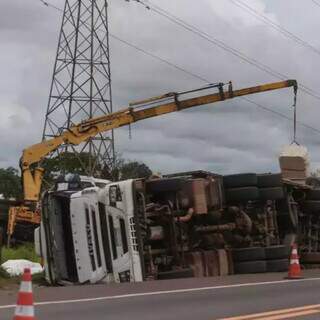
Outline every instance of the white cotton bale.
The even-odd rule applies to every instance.
[[[309,160],[309,154],[307,148],[303,146],[297,145],[292,144],[284,147],[279,157],[279,162],[282,173],[288,178],[293,178],[301,179],[306,178],[309,174],[310,161]]]

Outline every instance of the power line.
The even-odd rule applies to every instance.
[[[204,78],[179,66],[165,59],[160,57],[141,48],[127,41],[122,39],[115,35],[109,33],[110,37],[111,37],[133,48],[142,53],[160,61],[170,66],[191,76],[207,83],[211,83],[209,81]]]
[[[252,65],[253,65],[275,77],[279,78],[286,79],[287,77],[269,68],[268,66],[264,65],[240,52],[240,51],[229,46],[223,42],[217,39],[202,31],[196,27],[190,24],[166,11],[158,6],[154,5],[151,6],[146,4],[140,0],[133,0],[162,16],[174,23],[182,27],[188,31],[193,33],[199,36],[209,42],[216,45],[226,51],[236,56]]]
[[[282,113],[266,107],[265,106],[254,101],[250,99],[245,97],[242,97],[240,98],[250,103],[263,110],[267,111],[283,118],[288,120],[289,121],[293,121],[294,119]],[[301,126],[311,130],[315,132],[320,134],[320,130],[313,127],[302,122],[297,120],[296,122]]]
[[[170,66],[193,77],[206,83],[211,83],[212,81],[194,73],[187,70],[159,56],[149,52],[125,40],[124,40],[113,34],[108,34],[113,38],[118,41],[142,53]],[[274,110],[256,102],[246,97],[240,97],[240,99],[244,100],[257,107],[267,112],[269,112],[280,117],[289,121],[293,121],[294,119],[280,112]],[[300,126],[308,129],[320,134],[320,130],[313,127],[300,121],[296,121]],[[53,8],[63,13],[63,9],[56,7],[46,2],[45,6]],[[39,1],[43,3],[43,0],[39,0]]]
[[[147,51],[123,39],[122,39],[115,35],[109,32],[109,36],[116,40],[125,44],[133,48],[142,53],[160,61],[174,68],[191,76],[205,82],[209,83],[206,79],[190,71],[186,70],[186,69],[171,62],[154,54]],[[63,10],[43,0],[38,0],[46,6],[49,7],[53,8],[61,12],[63,12]]]
[[[250,6],[245,3],[241,0],[228,0],[231,2],[236,6],[247,12],[251,15],[255,17],[259,20],[263,22],[282,34],[286,36],[286,37],[307,48],[320,55],[320,50],[313,46],[311,44],[304,40],[300,37],[291,32],[279,24],[276,23]]]
[[[60,8],[52,4],[47,2],[48,1],[43,0],[39,0],[42,4],[48,7],[50,7],[62,12],[64,11]]]
[[[213,37],[207,33],[201,30],[178,17],[165,10],[158,6],[153,4],[148,0],[148,4],[141,0],[133,0],[141,5],[154,12],[162,16],[168,20],[182,27],[188,31],[219,47],[224,50],[244,61],[269,74],[276,78],[284,80],[290,77],[286,76],[288,75],[283,74],[260,62],[253,58],[248,56],[237,49],[230,46],[224,42]],[[320,94],[314,90],[300,83],[300,89],[304,92],[313,97],[320,100]]]

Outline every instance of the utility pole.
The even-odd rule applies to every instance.
[[[63,15],[50,92],[43,133],[44,140],[57,136],[60,132],[69,128],[75,123],[112,112],[112,101],[109,44],[108,19],[108,8],[106,0],[66,0]],[[88,175],[101,176],[102,172],[106,170],[110,172],[114,164],[114,136],[113,132],[101,134],[91,139],[78,147],[67,145],[62,146],[53,156],[62,155],[67,152],[76,154],[84,172]],[[61,168],[62,173],[66,168]]]

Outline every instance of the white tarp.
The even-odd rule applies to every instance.
[[[10,276],[17,276],[22,274],[24,269],[25,268],[29,268],[31,269],[31,273],[34,274],[42,272],[43,270],[42,266],[38,263],[35,263],[28,260],[18,259],[16,260],[8,260],[0,266],[6,271],[6,272],[10,274]]]

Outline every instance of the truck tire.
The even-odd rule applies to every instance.
[[[289,260],[287,259],[279,259],[275,260],[270,260],[266,261],[266,266],[267,272],[281,272],[288,271],[289,265]]]
[[[237,188],[251,186],[256,186],[257,184],[257,175],[254,173],[245,173],[241,174],[237,174],[227,175],[223,177],[223,183],[225,188]]]
[[[261,174],[257,175],[257,184],[259,188],[266,188],[277,187],[281,187],[282,183],[282,177],[280,173],[276,173],[278,174]]]
[[[167,271],[165,272],[159,272],[158,275],[158,280],[174,279],[187,278],[194,277],[193,270],[190,268],[183,268],[185,269]]]
[[[288,259],[290,255],[290,247],[283,245],[277,245],[279,246],[274,246],[266,247],[265,250],[265,256],[267,260],[278,259]]]
[[[227,189],[225,192],[227,202],[233,203],[238,202],[246,202],[250,200],[255,200],[259,199],[259,189],[256,187],[240,187],[242,188],[237,188]]]
[[[320,201],[318,200],[308,200],[306,201],[305,201],[303,205],[304,209],[308,212],[309,211],[311,213],[315,213],[320,212]]]
[[[320,264],[320,252],[303,252],[305,253],[301,253],[301,262],[307,264]]]
[[[310,190],[308,191],[306,196],[307,200],[320,200],[320,188],[318,188],[316,189]]]
[[[235,274],[245,274],[258,273],[262,273],[266,272],[267,268],[266,267],[266,262],[264,261],[251,261],[247,262],[242,262],[234,264]]]
[[[146,191],[149,193],[168,192],[177,192],[181,190],[183,185],[183,179],[177,178],[172,178],[168,179],[161,179],[151,180],[146,183]]]
[[[261,188],[259,189],[260,199],[263,200],[278,200],[283,199],[285,195],[282,187],[274,187],[272,188]]]
[[[265,252],[264,248],[258,247],[251,247],[249,248],[233,249],[232,254],[234,262],[245,262],[257,260],[265,260]]]

